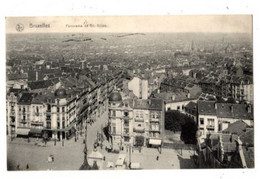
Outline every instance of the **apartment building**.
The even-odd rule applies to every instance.
[[[132,145],[140,145],[140,143],[136,144],[141,141],[141,145],[144,146],[154,145],[161,146],[164,133],[164,104],[163,100],[159,99],[146,99],[148,100],[140,99],[132,99],[128,98],[124,99],[119,91],[113,91],[109,97],[109,132],[111,137],[110,139],[113,145],[123,146]]]

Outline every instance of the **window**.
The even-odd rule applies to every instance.
[[[208,120],[208,125],[210,126],[214,126],[214,119],[210,118]]]
[[[129,121],[128,120],[124,120],[124,124],[125,126],[129,126]]]
[[[141,124],[138,124],[138,127],[141,127]]]
[[[177,110],[180,110],[180,106],[177,106]]]
[[[58,106],[57,108],[57,112],[59,112],[60,111]]]
[[[115,133],[116,133],[116,127],[113,127],[113,128],[112,132]]]
[[[116,116],[116,111],[112,111],[112,116]]]
[[[170,108],[166,109],[169,111],[172,109]]]
[[[200,118],[200,124],[203,125],[204,125],[204,118]]]
[[[65,107],[62,107],[62,112],[65,112]]]
[[[47,111],[51,111],[51,105],[49,103],[47,106]]]
[[[129,115],[128,112],[124,112],[124,116],[127,117]]]

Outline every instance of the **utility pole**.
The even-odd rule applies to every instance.
[[[87,118],[85,121],[85,142],[84,155],[84,161],[87,162],[87,151],[88,153],[87,146]]]

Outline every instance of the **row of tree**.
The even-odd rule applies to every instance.
[[[175,110],[170,110],[172,111],[167,111],[165,114],[165,129],[168,130],[175,132],[181,132],[181,140],[185,142],[187,144],[196,144],[196,137],[197,127],[196,123],[193,118],[190,117]]]

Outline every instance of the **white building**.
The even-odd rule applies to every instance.
[[[134,94],[140,99],[147,99],[149,94],[148,93],[149,88],[148,87],[148,80],[139,78],[140,77],[134,77],[133,79],[129,81],[128,85],[128,89],[133,91]]]

